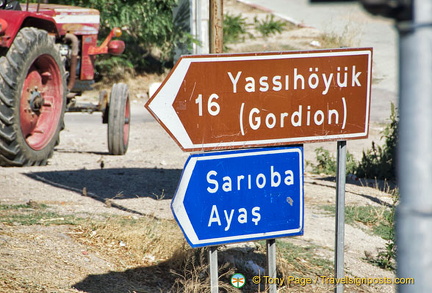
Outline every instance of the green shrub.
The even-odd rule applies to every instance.
[[[263,20],[259,20],[259,19],[255,17],[254,20],[255,29],[265,38],[270,36],[272,35],[281,34],[284,29],[286,24],[282,21],[274,19],[274,15],[267,15],[265,19]]]
[[[251,36],[247,34],[247,27],[248,25],[245,17],[244,19],[240,14],[235,16],[228,13],[224,15],[223,26],[223,40],[224,44],[234,43],[239,41],[244,42],[246,35]]]
[[[359,163],[355,175],[360,178],[365,178],[395,180],[396,178],[396,165],[395,161],[396,151],[396,146],[398,138],[398,121],[396,111],[394,104],[391,104],[390,124],[388,124],[382,132],[385,142],[383,146],[379,146],[372,142],[372,148],[363,153],[362,159]]]
[[[103,73],[103,77],[111,81],[119,80],[127,75],[134,75],[133,65],[127,60],[123,58],[116,56],[109,56],[112,58],[101,58],[97,63],[97,71]]]
[[[321,147],[315,149],[315,151],[317,164],[311,164],[313,173],[331,175],[335,175],[337,170],[337,162],[335,156],[333,155],[327,150]],[[347,174],[354,173],[357,167],[354,157],[351,153],[347,152],[346,171]]]
[[[227,44],[232,44],[238,42],[244,42],[246,38],[253,39],[256,37],[250,32],[253,27],[263,38],[273,35],[280,34],[286,27],[285,21],[275,20],[273,15],[267,15],[265,19],[259,19],[255,16],[253,23],[249,23],[245,17],[240,14],[235,16],[228,13],[224,15],[223,27],[224,41],[225,50],[228,50]]]
[[[395,218],[396,208],[398,204],[399,198],[399,193],[396,189],[393,194],[393,202],[391,206],[390,211],[387,215],[385,220],[388,222],[388,225],[381,225],[375,228],[378,230],[386,233],[382,236],[387,241],[385,245],[384,249],[380,249],[376,258],[369,259],[370,262],[384,269],[394,271],[396,268],[396,260],[397,250],[395,230]]]
[[[397,140],[398,140],[398,121],[396,111],[394,104],[391,104],[391,109],[390,122],[385,128],[382,133],[382,137],[385,141],[383,146],[380,146],[373,142],[371,148],[363,152],[362,159],[357,163],[351,153],[347,152],[347,161],[346,174],[354,174],[360,178],[364,178],[388,180],[396,180],[396,165],[395,161]],[[312,173],[323,173],[329,175],[336,175],[336,158],[327,150],[326,150],[321,147],[315,150],[317,165],[312,164]]]

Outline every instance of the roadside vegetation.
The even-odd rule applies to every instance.
[[[397,187],[390,187],[395,185],[396,179],[396,167],[395,160],[398,135],[398,119],[396,109],[392,103],[391,108],[390,123],[386,125],[382,133],[382,138],[385,143],[381,146],[373,142],[371,148],[363,152],[361,160],[357,162],[351,154],[347,152],[347,164],[346,173],[352,175],[360,181],[370,179],[383,181],[387,192],[392,195],[393,201],[389,207],[355,206],[347,206],[345,211],[346,223],[353,225],[357,223],[361,223],[371,228],[374,233],[387,241],[386,246],[380,251],[376,257],[366,256],[368,261],[384,269],[395,270],[396,266],[395,261],[396,256],[395,229],[395,210],[399,200],[399,193]],[[315,150],[317,163],[310,163],[313,173],[336,176],[336,158],[327,150],[323,148],[318,148]],[[334,206],[322,206],[324,210],[334,213]],[[379,188],[378,182],[375,187]],[[387,184],[392,181],[393,184]]]
[[[0,205],[0,223],[7,225],[61,225],[76,224],[76,218],[72,216],[63,216],[53,212],[47,210],[48,206],[44,204],[40,204],[33,201],[31,201],[26,204],[12,205]]]
[[[249,39],[261,38],[265,39],[270,36],[280,34],[285,30],[294,27],[292,25],[277,19],[272,15],[267,15],[264,19],[260,19],[254,16],[253,21],[250,21],[245,17],[240,14],[234,15],[228,13],[224,15],[224,24],[223,28],[224,36],[223,42],[225,46],[225,51],[229,50],[229,44],[247,41]]]
[[[381,268],[394,271],[396,268],[395,260],[396,256],[395,233],[394,228],[395,205],[398,198],[398,194],[393,194],[393,199],[395,202],[389,207],[363,206],[345,206],[345,223],[351,225],[362,228],[364,230],[380,237],[387,241],[385,246],[380,250],[376,256],[374,256],[368,252],[365,252],[365,260]],[[320,207],[325,211],[334,216],[335,214],[335,205],[325,205]]]
[[[358,178],[365,178],[381,180],[396,181],[396,171],[395,156],[397,139],[398,123],[397,113],[394,104],[391,104],[391,114],[389,118],[389,122],[381,133],[382,135],[381,139],[385,142],[382,146],[374,142],[372,142],[371,148],[363,152],[361,160],[357,162],[352,154],[347,151],[347,160],[346,173],[355,175]],[[327,150],[321,147],[315,150],[316,158],[316,163],[306,162],[312,169],[312,173],[330,175],[334,176],[336,173],[337,164],[336,157]]]

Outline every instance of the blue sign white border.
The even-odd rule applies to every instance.
[[[304,160],[302,148],[295,146],[289,147],[264,148],[256,149],[249,149],[237,151],[230,151],[214,152],[210,155],[207,153],[190,155],[186,162],[183,171],[180,182],[174,197],[171,203],[171,209],[175,219],[182,230],[190,246],[196,248],[196,247],[211,246],[237,242],[243,242],[255,240],[272,239],[280,237],[295,236],[302,235],[304,226]],[[183,203],[191,176],[198,161],[207,160],[217,160],[227,158],[253,156],[286,153],[292,153],[295,152],[299,154],[300,186],[300,201],[299,206],[300,210],[299,217],[299,227],[295,229],[291,229],[279,231],[230,236],[200,240],[196,234]]]

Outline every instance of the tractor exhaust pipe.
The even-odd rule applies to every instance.
[[[67,86],[68,90],[72,90],[74,86],[76,79],[76,74],[77,62],[79,50],[79,43],[78,39],[74,34],[68,33],[65,35],[65,39],[71,42],[72,48],[70,71],[69,81]]]
[[[29,9],[29,6],[30,0],[27,0],[26,3],[26,11],[30,10]],[[37,7],[37,12],[39,12],[40,6],[40,0],[38,0]],[[48,0],[44,0],[43,2],[44,4],[48,4]]]
[[[26,11],[30,10],[29,9],[29,6],[30,0],[27,0],[26,3]],[[38,0],[37,7],[37,12],[39,12],[40,6],[40,0]],[[44,1],[44,3],[46,2],[48,1]]]

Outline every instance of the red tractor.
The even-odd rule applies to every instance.
[[[20,166],[45,165],[59,142],[59,133],[64,127],[64,111],[102,111],[102,122],[108,124],[108,144],[109,154],[122,155],[126,153],[129,139],[130,104],[128,86],[122,83],[114,84],[110,94],[104,91],[100,93],[98,105],[78,103],[77,99],[84,91],[92,89],[95,73],[94,64],[96,56],[102,54],[121,54],[125,48],[125,42],[111,38],[121,36],[121,29],[114,28],[100,46],[97,46],[100,16],[99,10],[61,5],[34,3],[21,4],[17,1],[0,0],[0,166]]]

